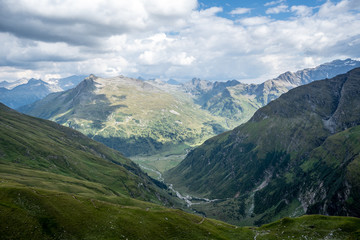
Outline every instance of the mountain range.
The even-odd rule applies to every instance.
[[[1,174],[10,180],[18,183],[51,190],[57,190],[81,195],[94,194],[101,194],[108,197],[121,196],[130,196],[134,198],[161,203],[161,198],[166,202],[170,202],[167,192],[161,195],[161,189],[157,186],[158,182],[150,178],[141,171],[139,167],[130,160],[124,157],[120,153],[97,142],[70,128],[64,127],[53,122],[24,115],[12,110],[1,104],[0,109],[1,113],[0,120],[1,127],[0,132],[0,154]]]
[[[258,225],[278,219],[285,216],[299,216],[303,214],[322,214],[360,217],[360,177],[360,76],[360,67],[347,73],[328,79],[317,81],[290,90],[257,111],[250,120],[234,129],[207,140],[204,144],[190,152],[178,166],[165,173],[165,180],[183,193],[198,197],[213,199],[210,203],[194,205],[192,208],[209,216],[233,223]]]
[[[190,149],[199,145],[209,138],[225,131],[230,130],[249,119],[257,109],[264,106],[292,88],[320,79],[334,76],[360,66],[360,62],[350,59],[333,61],[314,68],[301,70],[294,73],[289,72],[282,74],[276,78],[260,84],[245,84],[235,80],[224,82],[213,82],[194,78],[189,82],[182,84],[171,84],[156,79],[147,81],[120,76],[113,78],[101,78],[92,75],[80,83],[77,87],[64,92],[54,93],[35,103],[19,108],[23,112],[40,118],[49,119],[78,130],[90,137],[131,157],[139,163],[160,171],[166,170],[178,164]]]
[[[200,105],[203,109],[207,110],[214,115],[224,117],[227,121],[229,129],[232,129],[240,124],[245,122],[250,119],[256,110],[264,106],[284,93],[291,89],[311,82],[317,80],[334,77],[337,75],[345,73],[355,68],[360,67],[360,61],[349,59],[344,60],[335,60],[331,62],[323,64],[317,67],[305,69],[294,72],[287,72],[280,75],[276,78],[266,81],[260,84],[247,84],[234,80],[223,82],[212,82],[198,79],[194,79],[190,82],[183,85],[183,89],[194,97],[196,103]]]
[[[52,92],[58,92],[66,90],[75,87],[78,83],[84,79],[84,76],[72,76],[67,78],[57,79],[51,79],[47,82],[43,81],[39,79],[20,79],[11,83],[6,81],[0,82],[0,102],[12,108],[18,108],[22,106],[27,105],[42,99]]]
[[[21,109],[25,113],[42,118],[49,119],[78,130],[95,139],[109,146],[122,152],[128,156],[144,153],[152,154],[158,151],[164,151],[176,145],[177,148],[185,148],[191,145],[195,145],[215,134],[223,131],[223,127],[219,124],[220,120],[203,110],[192,102],[192,100],[183,93],[176,92],[172,93],[170,88],[166,91],[147,82],[122,76],[113,78],[101,78],[91,75],[79,84],[76,88],[63,92],[50,94],[42,100],[31,105]]]

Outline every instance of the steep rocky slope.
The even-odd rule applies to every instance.
[[[208,214],[208,215],[232,222],[243,222],[259,224],[285,216],[294,216],[306,213],[321,213],[326,214],[360,216],[359,200],[359,181],[360,167],[359,149],[360,137],[359,129],[360,119],[360,67],[346,74],[327,80],[318,81],[293,89],[257,111],[248,122],[230,131],[208,140],[201,146],[190,152],[184,161],[166,174],[166,180],[184,192],[203,197],[219,199],[210,204],[193,207]]]

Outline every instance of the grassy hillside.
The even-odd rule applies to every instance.
[[[358,160],[360,136],[357,125],[360,125],[360,69],[355,69],[348,73],[329,80],[319,81],[291,90],[255,113],[251,120],[235,129],[208,140],[201,146],[188,154],[185,160],[176,167],[165,174],[166,180],[183,193],[217,200],[211,203],[191,206],[196,210],[205,213],[210,217],[215,217],[232,223],[251,224],[262,224],[287,216],[297,216],[307,213],[360,216],[358,188],[360,170],[358,166]]]
[[[156,186],[152,179],[142,172],[138,166],[118,152],[90,139],[77,131],[59,125],[53,122],[26,116],[10,109],[1,104],[0,109],[0,166],[0,173],[6,175],[14,181],[31,183],[31,186],[63,190],[70,186],[65,186],[67,182],[74,187],[67,190],[75,193],[80,189],[84,191],[96,192],[108,195],[124,195],[144,200],[157,202],[166,201],[167,193],[160,194],[162,190]],[[56,182],[53,187],[49,182]]]
[[[293,219],[287,218],[271,224],[265,225],[259,228],[251,227],[238,227],[214,220],[188,214],[180,210],[168,209],[152,204],[125,198],[121,203],[114,203],[66,193],[26,187],[1,178],[0,189],[0,233],[1,239],[281,239],[358,239],[360,235],[360,220],[355,218],[315,216],[309,216]]]

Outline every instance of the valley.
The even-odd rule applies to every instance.
[[[235,80],[220,82],[213,82],[194,78],[190,81],[183,84],[174,85],[160,80],[140,80],[121,76],[109,79],[97,77],[93,75],[87,78],[75,88],[59,93],[54,93],[35,103],[19,108],[21,112],[37,117],[48,119],[77,130],[97,141],[119,151],[136,162],[157,171],[164,172],[178,165],[190,150],[200,145],[209,138],[221,133],[232,129],[249,120],[256,111],[292,88],[314,81],[344,73],[360,65],[360,61],[347,59],[337,60],[323,64],[315,68],[300,70],[294,73],[288,72],[261,84],[245,84]],[[151,176],[156,177],[153,172],[146,170]]]
[[[263,0],[246,1],[226,0],[130,0],[63,1],[41,0],[0,1],[0,240],[265,240],[360,240],[360,0],[319,0],[313,1]]]
[[[0,235],[2,239],[91,239],[95,238],[122,239],[201,239],[205,238],[218,239],[255,239],[298,238],[303,237],[314,239],[332,238],[355,239],[359,237],[360,219],[347,217],[307,216],[296,218],[285,218],[279,221],[259,227],[240,227],[202,216],[187,213],[176,208],[186,209],[172,193],[186,199],[193,206],[201,202],[211,203],[215,201],[204,198],[191,199],[182,196],[174,190],[147,176],[137,166],[117,152],[88,138],[79,132],[52,122],[23,115],[0,104]]]
[[[264,194],[274,182],[273,176],[283,171],[283,177],[289,186],[281,187],[282,191],[288,192],[287,188],[294,185],[300,171],[285,173],[291,159],[303,158],[307,148],[319,140],[313,140],[305,135],[305,131],[311,131],[319,135],[320,140],[329,136],[326,130],[320,130],[321,123],[312,116],[305,122],[300,118],[291,116],[290,125],[284,117],[273,121],[267,120],[257,126],[253,121],[259,113],[255,112],[258,108],[272,106],[273,102],[268,102],[293,88],[313,81],[315,77],[329,76],[360,64],[352,60],[337,60],[312,69],[301,70],[295,73],[284,73],[277,78],[258,85],[247,85],[236,81],[220,82],[212,82],[196,79],[182,85],[171,85],[158,80],[145,81],[123,77],[104,79],[91,75],[75,88],[64,92],[52,94],[40,101],[20,109],[25,113],[52,120],[80,131],[92,138],[131,157],[149,176],[170,186],[170,190],[189,211],[238,225],[259,225],[288,216],[300,216],[308,212],[308,204],[293,192],[287,197],[274,200],[268,209],[258,209],[260,195]],[[223,159],[212,153],[206,155],[206,165],[193,168],[194,173],[183,175],[189,168],[183,169],[184,164],[192,158],[193,150],[200,151],[205,140],[220,133],[216,139],[220,139],[222,151],[215,147],[214,153],[224,155],[231,144],[233,132],[225,132],[249,119],[251,120],[240,128],[246,128],[250,135],[265,142],[249,142],[239,148],[247,154],[240,155],[242,159],[263,159],[271,165],[255,168],[250,163],[249,167],[258,171],[241,177],[242,186],[232,180],[240,173],[236,154],[230,158],[225,155],[229,162],[218,166],[213,170],[204,170],[213,165],[211,158]],[[265,137],[258,134],[262,132],[272,131],[299,135],[304,139],[287,140],[285,138],[280,141],[276,137]],[[282,130],[270,130],[269,125],[283,124]],[[199,160],[205,158],[201,155],[194,158],[192,165],[198,164]],[[285,101],[301,104],[303,99]],[[295,130],[298,125],[308,130],[303,131]],[[276,159],[283,159],[284,163],[275,163]],[[214,189],[218,193],[214,196],[209,189]],[[273,143],[279,143],[273,148],[267,148]],[[328,119],[327,127],[333,127]],[[265,174],[262,179],[253,178]],[[315,210],[311,213],[327,213]],[[309,145],[298,145],[308,141]],[[281,144],[288,145],[286,151]],[[258,150],[252,150],[256,144]],[[263,146],[264,150],[257,153]],[[229,167],[235,169],[229,172]],[[303,109],[302,105],[296,109]],[[288,152],[291,147],[295,149]]]

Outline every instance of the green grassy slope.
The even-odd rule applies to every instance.
[[[0,198],[0,235],[2,239],[197,239],[201,238],[224,239],[232,239],[238,237],[248,238],[254,235],[249,229],[237,229],[233,226],[223,223],[206,219],[177,210],[168,209],[155,205],[130,199],[126,203],[116,204],[75,195],[52,191],[47,191],[15,185],[2,181],[1,185]]]
[[[159,202],[160,197],[167,198],[167,194],[159,194],[162,190],[155,185],[152,179],[142,172],[137,165],[130,160],[124,157],[118,152],[90,139],[82,134],[69,128],[61,126],[53,122],[39,119],[24,115],[10,109],[1,104],[0,109],[0,173],[10,175],[15,181],[20,181],[27,176],[31,176],[32,180],[33,186],[42,186],[49,185],[50,190],[54,188],[48,183],[54,180],[54,182],[71,183],[76,186],[74,192],[78,190],[77,188],[86,188],[91,190],[109,195],[123,195],[145,200]],[[60,186],[61,184],[54,185],[63,190],[68,186]],[[37,176],[39,181],[35,181],[33,176]],[[35,175],[35,171],[42,171]],[[26,178],[24,182],[29,182]]]
[[[198,196],[220,199],[209,204],[192,206],[193,208],[205,213],[209,216],[235,223],[248,224],[263,224],[287,216],[298,216],[305,213],[315,213],[360,216],[357,191],[359,170],[357,160],[359,136],[356,126],[360,124],[360,69],[355,69],[348,73],[329,80],[319,81],[291,90],[255,113],[251,120],[232,131],[224,133],[207,141],[201,146],[188,154],[187,158],[176,167],[165,174],[168,183],[173,183],[176,189]],[[346,139],[333,134],[338,132],[355,140],[352,144]],[[335,139],[339,139],[336,146],[331,146]],[[345,132],[341,131],[351,127],[355,128]]]
[[[355,218],[315,216],[309,216],[293,219],[286,218],[274,223],[257,228],[253,227],[238,227],[214,220],[192,215],[179,210],[167,209],[160,206],[131,199],[116,204],[61,192],[44,190],[26,187],[1,178],[0,187],[0,239],[289,239],[357,239],[360,235],[360,220]]]

